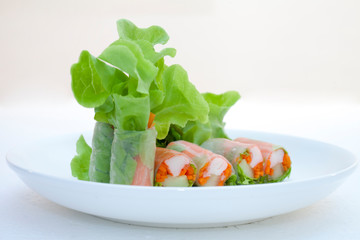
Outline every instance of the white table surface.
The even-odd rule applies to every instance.
[[[8,149],[22,141],[31,141],[38,138],[76,132],[86,132],[93,128],[92,111],[82,108],[75,103],[70,102],[65,104],[52,106],[36,105],[4,107],[0,107],[0,239],[201,239],[338,239],[359,239],[360,233],[360,168],[356,169],[355,173],[349,177],[341,187],[324,199],[306,208],[280,216],[249,224],[220,228],[198,229],[173,229],[142,227],[112,222],[68,209],[51,202],[35,193],[25,185],[7,165],[5,161],[5,156]],[[226,118],[228,128],[234,128],[281,133],[310,138],[338,145],[351,151],[360,158],[360,105],[311,105],[261,104],[249,103],[242,101],[233,108]]]

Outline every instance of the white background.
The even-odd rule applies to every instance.
[[[168,63],[180,63],[188,72],[189,78],[201,92],[208,91],[219,93],[229,90],[238,90],[243,97],[226,116],[227,127],[287,134],[320,140],[344,147],[360,157],[360,2],[347,0],[277,1],[201,1],[179,0],[127,1],[119,0],[97,1],[93,0],[63,1],[0,1],[0,239],[97,239],[101,238],[130,239],[200,239],[237,239],[241,238],[252,239],[356,239],[360,234],[359,226],[360,212],[360,168],[338,190],[323,200],[302,210],[254,224],[225,228],[202,230],[182,230],[135,227],[110,222],[63,208],[46,200],[27,188],[7,166],[4,160],[9,148],[21,141],[32,141],[36,138],[54,136],[68,133],[89,131],[93,128],[92,110],[83,108],[74,101],[70,87],[70,66],[77,61],[80,51],[86,49],[96,56],[117,37],[115,20],[126,17],[141,27],[157,24],[164,27],[170,35],[168,46],[178,49],[176,59],[168,59]]]
[[[178,51],[177,56],[167,62],[180,64],[188,71],[190,79],[200,91],[223,92],[231,89],[238,90],[245,99],[260,102],[268,101],[316,104],[327,103],[360,104],[360,1],[353,0],[255,1],[200,0],[202,1],[182,0],[165,1],[161,0],[141,1],[108,0],[104,1],[84,0],[43,1],[1,0],[0,5],[0,105],[34,102],[61,102],[72,98],[69,69],[77,60],[81,50],[86,49],[98,56],[117,36],[115,21],[121,18],[128,18],[141,27],[159,25],[165,28],[171,37],[168,46],[175,47]]]

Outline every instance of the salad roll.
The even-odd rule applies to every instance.
[[[256,145],[252,144],[246,144],[229,140],[224,138],[214,138],[206,141],[200,146],[211,151],[217,154],[224,156],[233,166],[237,174],[238,178],[238,184],[252,184],[261,182],[261,178],[264,174],[264,170],[263,159],[260,149]]]
[[[170,143],[167,148],[183,153],[190,157],[195,163],[197,167],[197,178],[196,182],[195,182],[197,186],[211,186],[236,185],[236,177],[235,172],[232,166],[226,158],[220,155],[216,154],[197,145],[192,143],[180,140],[181,141],[175,141]]]
[[[127,131],[115,129],[111,152],[112,150],[110,169],[110,183],[117,184],[134,185],[149,186],[153,186],[155,152],[156,136],[157,134],[155,129],[151,128],[144,131]]]
[[[260,149],[264,159],[264,172],[265,178],[264,182],[278,182],[283,180],[290,175],[291,169],[291,161],[288,152],[281,146],[269,143],[251,139],[245,138],[236,138],[235,141],[247,144],[253,144],[257,145]]]
[[[113,127],[109,124],[101,122],[96,122],[92,142],[92,151],[90,159],[89,174],[89,180],[91,181],[98,182],[109,183],[110,177],[110,168],[111,150],[114,134]]]
[[[157,147],[155,157],[155,186],[174,187],[191,187],[196,180],[196,168],[194,163],[191,158],[184,154],[170,149],[163,148]]]

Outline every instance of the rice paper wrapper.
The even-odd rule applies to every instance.
[[[237,184],[250,184],[255,183],[255,179],[253,179],[245,173],[244,172],[239,165],[240,163],[239,161],[240,155],[245,153],[249,150],[246,146],[242,145],[239,144],[241,143],[235,143],[230,140],[221,138],[217,138],[213,139],[209,139],[200,146],[211,151],[217,154],[219,154],[225,157],[232,165],[235,171],[237,178]],[[252,168],[247,170],[252,172]]]
[[[217,139],[209,139],[200,146],[212,152],[223,156],[235,167],[236,167],[237,163],[236,161],[238,157],[242,154],[246,153],[248,151],[248,147],[246,146],[240,145],[236,143],[232,143],[229,139],[215,138]]]
[[[280,172],[280,174],[274,174],[274,176],[269,175],[266,170],[269,167],[267,161],[272,154],[276,151],[279,150],[283,150],[284,154],[288,154],[287,150],[283,147],[279,145],[274,144],[257,140],[245,138],[236,138],[235,141],[248,144],[254,144],[258,146],[259,147],[264,158],[265,173],[262,182],[265,183],[280,182],[284,180],[290,176],[291,170],[291,161],[289,167],[286,171],[281,174],[281,171],[276,171],[278,170],[274,169],[274,172]],[[284,168],[282,171],[285,170]]]
[[[215,154],[209,150],[206,149],[195,144],[184,141],[176,141],[168,145],[168,148],[187,154],[193,160],[196,165],[197,169],[197,179],[195,183],[198,186],[216,186],[220,180],[221,176],[213,173],[204,185],[199,182],[200,172],[202,168],[216,157],[222,158],[225,162],[231,166],[231,175],[225,181],[225,185],[236,185],[236,181],[237,177],[236,176],[235,171],[231,163],[223,156],[219,154]]]
[[[93,137],[92,142],[92,152],[90,160],[89,173],[89,177],[90,181],[98,182],[109,183],[110,177],[110,167],[111,151],[114,134],[114,130],[110,124],[99,122],[98,121],[95,125]]]
[[[114,133],[114,139],[112,145],[112,149],[110,171],[110,183],[116,184],[153,186],[155,153],[156,149],[156,138],[157,134],[156,130],[153,128],[143,131],[123,131],[116,129]]]
[[[168,187],[191,187],[196,180],[197,170],[196,166],[193,160],[185,154],[168,148],[157,148],[155,156],[155,186]],[[172,162],[171,166],[172,165],[182,166],[184,164],[183,168],[178,172],[175,173],[175,176],[168,174],[164,181],[157,182],[157,174],[161,165],[164,163],[169,167],[167,163]],[[192,168],[194,174],[194,178],[189,180],[187,176],[187,172],[185,172],[185,175],[179,175],[182,170],[188,168],[188,167]],[[178,159],[182,157],[184,159]]]

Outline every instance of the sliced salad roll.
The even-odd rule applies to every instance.
[[[191,158],[184,154],[170,149],[163,148],[157,147],[155,157],[155,186],[174,187],[191,187],[196,180],[196,168],[194,163]]]
[[[91,181],[98,182],[109,183],[110,177],[110,168],[111,150],[114,134],[113,127],[109,124],[101,122],[96,122],[93,135],[92,144],[92,151],[90,159],[89,174],[89,180]]]
[[[112,149],[110,172],[110,183],[117,184],[134,185],[149,186],[153,186],[154,172],[154,168],[156,136],[157,134],[155,129],[151,128],[144,131],[127,131],[115,129]]]
[[[183,153],[190,157],[195,163],[197,167],[197,178],[196,182],[195,182],[197,186],[215,186],[232,185],[236,185],[236,177],[235,172],[232,166],[226,158],[220,155],[212,153],[212,152],[192,143],[180,140],[181,141],[175,141],[170,143],[167,148]]]
[[[264,182],[278,182],[283,180],[290,175],[291,169],[291,161],[288,152],[281,146],[270,143],[260,141],[246,138],[236,138],[235,141],[247,144],[253,144],[257,145],[260,149],[264,159],[264,173],[265,177]]]
[[[211,151],[217,154],[224,156],[233,166],[237,174],[238,178],[238,184],[253,184],[261,182],[261,178],[264,174],[264,170],[263,159],[260,149],[256,145],[252,144],[246,144],[229,140],[224,138],[213,138],[215,139],[210,139],[205,142],[200,146]]]

